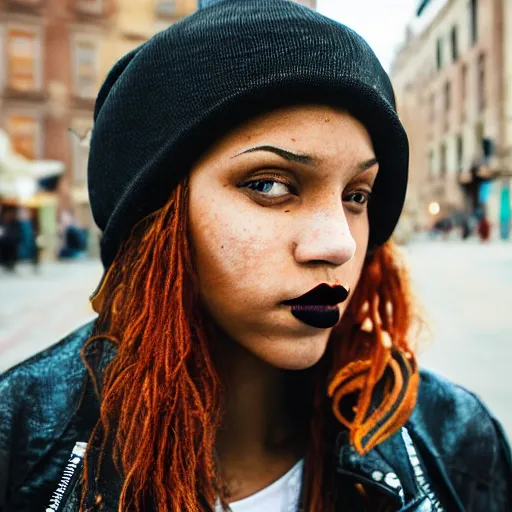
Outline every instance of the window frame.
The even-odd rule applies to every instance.
[[[487,56],[484,50],[478,54],[477,73],[477,91],[478,111],[481,112],[485,111],[487,100]]]
[[[428,154],[428,175],[429,181],[432,181],[435,177],[436,173],[435,172],[435,153],[434,149],[430,149],[427,154]]]
[[[43,30],[41,26],[37,26],[14,22],[7,22],[4,29],[5,53],[5,61],[3,83],[5,87],[16,91],[32,93],[41,92],[43,84],[43,67],[42,58]],[[34,42],[33,67],[34,87],[29,89],[16,87],[13,82],[11,66],[10,41],[11,41],[10,32],[24,32],[34,34],[33,44]]]
[[[88,100],[95,98],[98,92],[98,80],[100,73],[100,65],[99,61],[100,53],[99,42],[95,34],[87,33],[73,33],[71,39],[71,47],[72,69],[73,78],[72,85],[73,95],[77,98]],[[78,57],[79,54],[78,49],[82,43],[93,47],[95,55],[94,62],[94,72],[95,76],[94,81],[94,86],[90,93],[91,94],[83,94],[80,88],[79,60]]]
[[[451,32],[451,36],[452,62],[457,62],[460,56],[459,46],[458,27],[456,24],[452,26]]]
[[[73,0],[75,3],[75,8],[79,11],[83,13],[90,14],[102,14],[104,7],[104,0]]]
[[[470,20],[469,28],[470,30],[470,46],[475,46],[478,42],[478,17],[479,5],[478,0],[469,0]]]
[[[456,134],[456,146],[457,168],[457,174],[461,174],[463,172],[464,158],[464,136],[463,132],[459,132],[461,133]]]
[[[447,165],[448,149],[446,141],[442,141],[440,145],[439,171],[439,174],[440,178],[444,178],[448,175],[447,169]]]
[[[467,63],[463,63],[460,69],[460,96],[461,118],[462,122],[466,119],[467,109],[467,101],[468,93],[467,95],[468,81],[468,74],[469,72]]]
[[[26,110],[25,109],[21,110],[15,109],[17,110],[10,110],[3,115],[3,124],[11,142],[13,150],[15,152],[15,145],[14,141],[15,137],[13,137],[12,133],[9,129],[10,119],[30,119],[34,120],[35,127],[34,134],[34,149],[33,160],[38,160],[42,159],[43,151],[43,129],[42,116],[40,113]],[[23,155],[26,158],[31,159],[29,156]]]
[[[436,58],[437,70],[439,71],[443,69],[444,60],[443,57],[443,39],[442,37],[438,37],[436,41]]]
[[[432,92],[429,97],[430,120],[431,123],[435,122],[436,116],[436,106],[437,108],[436,101],[436,93]]]
[[[446,80],[444,86],[443,90],[444,94],[444,102],[445,114],[448,114],[451,109],[452,105],[452,85],[450,80]]]

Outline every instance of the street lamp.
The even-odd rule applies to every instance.
[[[439,214],[440,210],[440,206],[438,202],[431,202],[428,206],[428,212],[433,216]]]

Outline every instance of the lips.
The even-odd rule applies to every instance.
[[[340,312],[338,304],[348,299],[349,291],[340,285],[333,286],[323,283],[301,296],[294,299],[288,300],[281,302],[285,305],[291,306],[291,314],[300,321],[313,327],[320,328],[328,328],[332,327],[338,323],[340,316]]]

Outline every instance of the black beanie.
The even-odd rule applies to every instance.
[[[393,90],[388,77],[368,44],[352,30],[309,9],[288,0],[209,0],[211,4],[168,28],[122,58],[113,67],[101,88],[96,103],[88,169],[88,181],[92,214],[102,232],[101,256],[105,269],[110,266],[119,248],[137,222],[164,205],[172,190],[189,171],[195,160],[225,131],[253,115],[274,106],[307,102],[344,107],[364,124],[369,131],[380,167],[369,209],[370,225],[370,245],[381,245],[391,236],[400,215],[405,197],[408,165],[408,140],[396,112]]]

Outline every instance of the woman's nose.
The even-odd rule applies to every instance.
[[[324,262],[338,266],[345,264],[356,254],[356,242],[350,231],[348,223],[342,206],[328,211],[324,210],[316,213],[303,220],[299,231],[296,236],[294,254],[295,258],[298,263]]]

